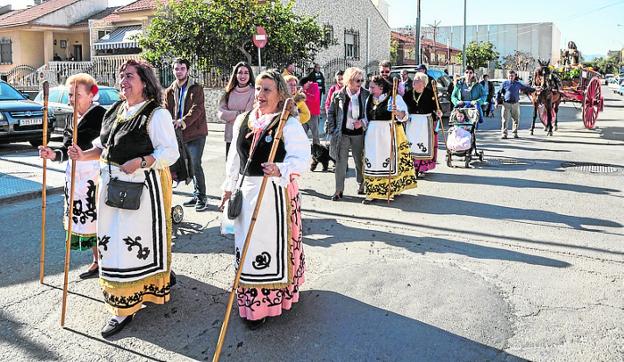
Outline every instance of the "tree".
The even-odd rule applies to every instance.
[[[195,0],[170,0],[158,9],[156,16],[149,25],[145,34],[140,40],[140,45],[144,51],[143,57],[155,64],[160,64],[175,57],[183,57],[197,60],[200,66],[230,66],[242,60],[252,63],[257,63],[256,49],[252,43],[252,38],[256,31],[256,26],[263,26],[268,34],[268,43],[262,51],[263,64],[284,62],[288,59],[311,61],[321,48],[326,48],[332,39],[327,38],[325,28],[317,24],[315,18],[294,14],[292,10],[295,0],[290,0],[284,4],[280,1],[272,1],[262,5],[259,1],[239,0],[221,0],[217,1]]]
[[[470,42],[466,48],[466,64],[470,65],[476,68],[479,67],[488,67],[488,62],[498,59],[499,53],[495,49],[494,45],[490,42],[484,42],[478,43],[474,41]],[[464,53],[460,53],[460,58],[463,60]]]
[[[621,65],[617,56],[613,55],[605,58],[601,57],[595,58],[593,61],[584,63],[585,66],[590,67],[599,72],[603,74],[613,73],[616,74],[618,73]]]
[[[391,40],[390,47],[390,60],[392,64],[398,65],[399,63],[399,58],[398,54],[399,46],[399,42],[396,40]]]
[[[529,54],[531,53],[518,51],[516,50],[513,54],[503,57],[503,69],[508,70],[514,70],[525,71],[532,70],[535,66],[536,59]]]

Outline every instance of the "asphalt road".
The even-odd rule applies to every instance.
[[[529,109],[523,105],[520,139],[499,140],[499,118],[486,120],[479,134],[479,144],[485,152],[485,162],[473,162],[470,169],[447,167],[443,162],[413,190],[399,197],[390,205],[381,202],[363,207],[352,173],[347,181],[344,201],[334,203],[328,199],[333,192],[333,173],[305,173],[300,184],[303,196],[304,238],[307,268],[301,301],[279,318],[272,318],[261,330],[251,331],[233,314],[222,360],[239,361],[259,358],[270,361],[407,361],[624,360],[624,202],[624,100],[614,98],[600,117],[597,130],[584,130],[578,110],[569,105],[560,110],[559,131],[547,138],[541,128],[529,137]],[[211,360],[225,308],[226,292],[232,279],[232,240],[219,234],[220,216],[216,210],[223,176],[223,134],[214,131],[208,139],[204,159],[212,209],[201,214],[187,209],[184,222],[176,228],[173,265],[179,278],[170,304],[145,308],[123,332],[107,342],[98,335],[108,316],[102,304],[102,296],[95,280],[78,281],[77,275],[89,262],[89,253],[72,252],[68,317],[65,330],[59,327],[63,258],[63,233],[61,223],[61,195],[49,198],[45,286],[38,283],[40,200],[29,200],[0,207],[0,354],[3,360]],[[596,162],[617,166],[593,173],[569,166],[568,162]],[[173,200],[181,204],[188,196],[191,186],[180,186]],[[0,152],[9,152],[12,148],[3,146]]]

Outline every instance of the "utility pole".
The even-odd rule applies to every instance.
[[[437,31],[441,22],[442,21],[435,21],[433,22],[435,23],[427,25],[432,29],[433,37],[433,56],[431,60],[433,64],[439,65],[438,57],[437,52]]]
[[[417,14],[415,32],[415,60],[416,64],[420,64],[421,62],[420,56],[421,48],[420,37],[420,33],[421,13],[420,0],[417,0]]]
[[[464,72],[466,67],[466,39],[467,35],[466,24],[467,0],[464,0],[464,14],[463,33],[463,37],[462,58],[462,72]]]

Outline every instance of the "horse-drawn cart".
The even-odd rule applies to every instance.
[[[599,113],[603,111],[603,107],[604,101],[601,92],[600,74],[590,69],[582,68],[576,68],[571,71],[578,70],[581,74],[576,78],[569,80],[562,79],[563,88],[559,91],[563,102],[570,102],[581,103],[582,115],[582,119],[584,124],[587,129],[593,129]]]

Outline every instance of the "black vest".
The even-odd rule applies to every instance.
[[[92,141],[100,135],[102,124],[106,109],[98,105],[89,110],[80,121],[78,125],[77,143],[80,148],[85,151],[91,149],[93,146]],[[73,144],[73,115],[70,115],[67,120],[63,133],[63,146],[58,149],[63,155],[62,159],[67,161],[67,149]]]
[[[151,101],[147,101],[143,108],[130,118],[121,122],[117,122],[118,112],[123,112],[122,107],[123,101],[119,101],[111,107],[105,116],[100,135],[100,139],[104,148],[102,159],[121,165],[130,160],[135,158],[152,154],[154,150],[147,128],[153,114],[160,106],[155,102]]]
[[[275,135],[279,124],[279,114],[271,122],[259,140],[246,173],[245,176],[263,176],[264,174],[261,164],[267,162]],[[250,112],[248,112],[242,122],[236,143],[238,153],[240,160],[240,166],[239,173],[243,174],[253,140],[253,134],[248,125],[249,116]],[[280,139],[275,157],[273,162],[283,162],[286,152],[283,139]]]
[[[367,119],[370,121],[380,120],[389,121],[392,117],[392,112],[387,110],[390,97],[385,97],[387,98],[376,106],[374,106],[373,101],[373,95],[371,94],[368,100],[366,109]]]

